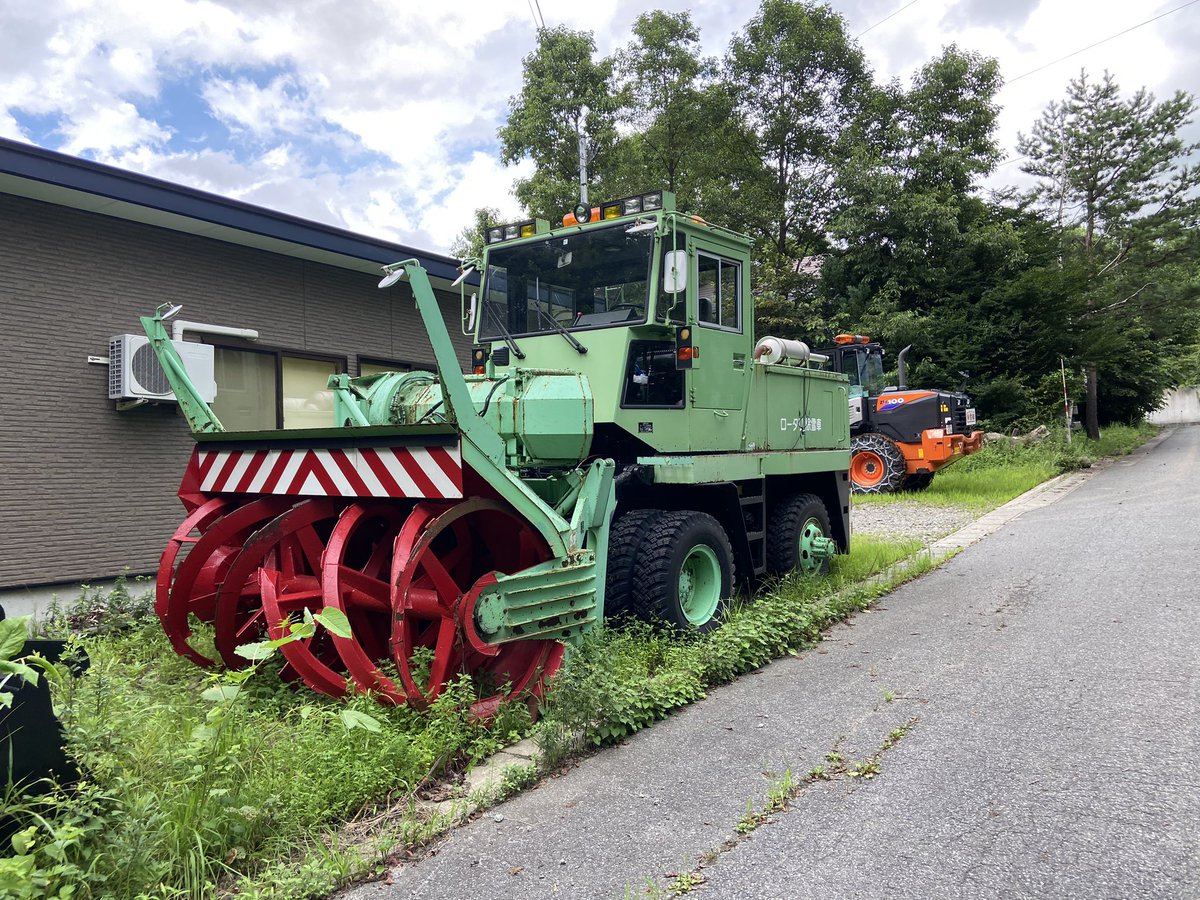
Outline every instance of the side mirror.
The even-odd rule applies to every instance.
[[[464,335],[473,336],[475,331],[477,312],[477,295],[474,291],[470,296],[469,306],[466,302],[464,296],[461,310],[462,322],[462,331]]]
[[[685,290],[687,281],[687,255],[686,250],[665,251],[663,258],[663,289],[664,293],[676,294]]]

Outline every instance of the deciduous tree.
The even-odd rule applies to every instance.
[[[508,121],[499,130],[502,160],[509,165],[530,157],[536,166],[531,177],[518,179],[513,192],[530,214],[554,221],[578,201],[579,137],[586,134],[589,157],[589,186],[598,183],[617,140],[615,117],[619,102],[613,83],[613,61],[609,58],[595,59],[596,47],[592,32],[575,31],[565,27],[539,30],[536,48],[523,59],[524,76],[521,93],[511,98]]]

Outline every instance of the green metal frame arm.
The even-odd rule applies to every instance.
[[[452,414],[461,436],[463,460],[470,466],[540,532],[556,557],[565,557],[579,550],[586,540],[586,524],[568,522],[538,496],[507,466],[504,441],[488,422],[477,414],[456,354],[426,271],[416,259],[410,259],[384,267],[389,273],[404,267],[433,350],[441,384],[443,401]],[[590,471],[581,493],[586,496],[590,491],[593,495],[591,509],[595,509],[603,476]]]
[[[174,347],[164,325],[160,307],[153,316],[139,317],[140,321],[179,405],[193,432],[207,433],[224,432],[223,426],[211,408],[195,388],[178,353]]]
[[[338,426],[348,421],[359,427],[367,427],[371,424],[362,411],[350,386],[350,376],[343,374],[336,374],[329,377],[327,387],[334,393],[334,421]]]
[[[505,449],[503,440],[488,423],[475,413],[475,407],[462,373],[460,364],[425,269],[414,259],[401,263],[406,270],[415,299],[432,347],[442,386],[443,401],[455,418],[460,432],[474,444],[497,466],[503,468],[505,461]]]

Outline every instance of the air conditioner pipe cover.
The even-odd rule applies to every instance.
[[[259,332],[255,329],[231,327],[184,320],[174,320],[172,324],[172,341],[182,341],[185,330],[196,333],[242,338],[253,341],[259,339]]]

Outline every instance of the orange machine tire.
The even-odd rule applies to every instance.
[[[852,492],[861,494],[874,493],[891,493],[898,489],[906,476],[905,456],[897,444],[882,434],[870,433],[852,438],[850,473]]]

